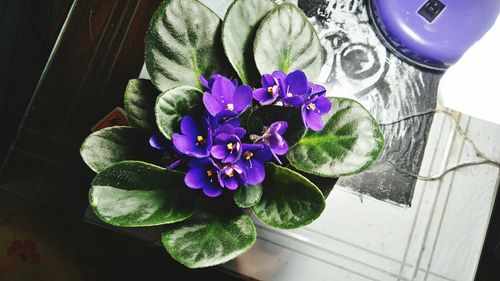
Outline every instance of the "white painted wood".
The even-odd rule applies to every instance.
[[[259,225],[259,241],[253,249],[225,267],[260,280],[333,280],[360,280],[473,280],[480,255],[498,183],[499,169],[492,165],[477,165],[451,172],[438,181],[417,181],[411,208],[398,207],[368,198],[362,198],[342,188],[336,188],[328,198],[327,208],[318,221],[303,229],[294,231],[280,231]],[[455,123],[445,114],[437,113],[433,123],[420,174],[432,176],[459,163],[477,160],[471,147],[455,130]],[[500,126],[456,113],[461,125],[483,153],[499,161]]]

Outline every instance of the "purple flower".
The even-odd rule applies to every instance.
[[[263,74],[261,80],[262,88],[255,89],[253,92],[253,97],[263,105],[267,105],[271,104],[276,101],[280,93],[278,80],[274,76],[267,74]]]
[[[269,147],[265,146],[261,144],[242,144],[242,155],[240,159],[236,164],[240,167],[242,167],[246,175],[246,183],[252,185],[256,185],[262,183],[265,177],[265,164],[272,158],[272,154]]]
[[[187,115],[182,118],[180,126],[182,134],[173,133],[172,138],[174,147],[178,152],[186,155],[198,158],[206,157],[210,155],[210,151],[212,147],[212,133],[207,119],[202,119],[202,122],[197,122],[191,115]]]
[[[242,186],[246,186],[247,184],[247,180],[246,175],[244,172],[243,168],[235,164],[231,165],[230,165],[223,167],[220,171],[219,176],[219,180],[222,184],[225,187],[231,190],[236,190],[240,185]]]
[[[220,180],[220,168],[214,163],[212,159],[208,158],[204,158],[200,159],[192,159],[188,164],[190,168],[186,174],[184,180],[187,186],[193,189],[202,189],[205,195],[212,197],[216,197],[220,195],[223,191],[223,187]]]
[[[313,94],[308,98],[304,104],[301,109],[301,113],[304,125],[314,131],[321,131],[324,126],[321,116],[329,112],[331,108],[331,103],[329,99],[324,96],[326,90],[322,86],[316,85],[314,86],[320,86],[316,88],[316,92],[313,87]],[[323,88],[323,90],[319,89]]]
[[[252,99],[252,89],[246,85],[237,86],[226,77],[221,76],[214,81],[211,89],[211,93],[205,92],[203,96],[203,102],[208,112],[214,117],[233,117],[238,115],[250,106]]]
[[[206,89],[210,91],[213,85],[214,81],[218,78],[223,77],[222,75],[215,73],[217,74],[213,74],[209,79],[207,79],[203,76],[200,76],[199,78],[201,83]],[[235,79],[231,79],[232,83],[236,86],[238,85],[238,81]]]
[[[278,163],[282,164],[278,156],[279,155],[284,155],[288,150],[288,145],[286,141],[282,136],[288,128],[288,123],[285,121],[278,121],[273,123],[267,128],[262,136],[258,137],[254,140],[255,142],[262,143],[268,146],[272,154],[278,162]]]
[[[302,70],[296,70],[296,71],[289,73],[284,80],[284,84],[282,88],[284,89],[281,95],[282,100],[285,105],[290,105],[296,107],[300,107],[304,102],[308,94],[308,83],[306,75]],[[283,78],[280,79],[283,80]]]
[[[237,161],[240,157],[242,152],[241,147],[241,141],[239,137],[235,135],[225,133],[221,133],[216,136],[215,140],[216,144],[212,147],[211,152],[212,156],[217,159],[224,163],[233,163]]]

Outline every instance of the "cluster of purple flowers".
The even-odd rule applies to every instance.
[[[305,73],[299,69],[287,75],[281,71],[276,71],[271,74],[263,74],[261,81],[262,87],[255,90],[252,96],[263,105],[277,104],[281,103],[286,106],[300,107],[304,125],[314,131],[321,131],[324,125],[320,116],[329,112],[331,108],[331,102],[325,97],[326,93],[326,89],[322,86],[308,81]]]
[[[246,85],[238,85],[237,80],[231,80],[217,73],[208,79],[200,76],[200,80],[206,91],[203,95],[203,104],[206,111],[200,119],[190,115],[184,116],[180,123],[180,133],[174,133],[172,137],[173,149],[187,160],[189,168],[185,176],[185,182],[188,187],[195,189],[201,189],[208,197],[217,197],[222,193],[224,188],[235,190],[240,186],[256,185],[262,183],[265,177],[265,164],[273,158],[280,164],[279,156],[287,153],[288,145],[283,136],[289,125],[286,121],[277,121],[263,129],[262,135],[249,137],[245,129],[241,127],[239,115],[250,107],[254,98],[262,105],[275,104],[279,105],[301,107],[304,124],[313,130],[321,130],[323,126],[320,116],[328,112],[331,106],[330,101],[325,97],[326,91],[322,86],[308,82],[305,74],[298,70],[287,75],[279,70],[270,75],[262,75],[262,87],[254,90]],[[153,136],[150,140],[151,145],[156,148],[165,150],[157,136]],[[181,161],[177,161],[168,168],[174,168]]]

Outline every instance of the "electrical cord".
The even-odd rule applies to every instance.
[[[475,161],[462,163],[447,169],[440,173],[436,175],[432,176],[425,176],[405,170],[400,168],[400,166],[390,160],[386,160],[386,162],[393,166],[397,171],[403,174],[425,181],[433,181],[442,179],[448,173],[465,167],[486,164],[494,165],[500,168],[500,162],[494,160],[488,157],[478,149],[474,143],[467,135],[460,125],[456,117],[449,111],[443,108],[438,108],[438,109],[425,112],[409,116],[393,122],[379,124],[381,127],[393,125],[398,123],[412,118],[424,116],[433,113],[442,113],[451,118],[455,124],[455,129],[471,146],[475,153],[478,158],[483,159],[480,161]]]

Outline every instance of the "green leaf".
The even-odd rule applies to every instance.
[[[89,135],[84,141],[80,149],[80,153],[84,161],[93,171],[98,172],[116,163],[126,160],[140,160],[155,163],[162,158],[162,153],[157,150],[152,148],[149,144],[149,139],[152,135],[152,131],[130,127],[115,126],[102,129]]]
[[[228,261],[238,256],[250,248],[254,243],[256,239],[256,234],[255,227],[250,218],[239,210],[235,210],[229,213],[204,211],[195,215],[189,219],[180,223],[167,226],[162,235],[162,241],[165,247],[172,257],[179,262],[190,268],[196,268],[214,266]]]
[[[157,100],[155,108],[157,126],[167,139],[171,139],[172,133],[179,131],[179,124],[183,116],[189,113],[193,113],[194,108],[202,104],[202,92],[195,88],[188,86],[180,86],[167,91],[160,95]]]
[[[258,185],[250,185],[246,187],[241,187],[237,189],[234,193],[234,202],[241,208],[249,208],[253,206],[258,203],[258,202],[261,198],[263,192],[263,188],[260,184]]]
[[[226,55],[244,84],[259,85],[260,77],[253,58],[253,44],[256,32],[260,22],[268,12],[272,10],[276,5],[272,0],[236,0],[228,9],[224,21],[222,29],[222,39]]]
[[[177,86],[187,85],[203,89],[199,79],[200,74],[209,78],[214,72],[223,73],[228,64],[224,54],[220,36],[221,21],[218,16],[205,6],[196,0],[170,0],[163,2],[153,15],[145,41],[145,63],[153,84],[162,92]]]
[[[304,136],[306,129],[302,120],[300,108],[279,106],[263,106],[252,112],[247,123],[249,133],[260,135],[263,133],[263,127],[268,126],[277,121],[285,121],[288,123],[288,127],[284,135],[283,135],[289,146],[292,146]]]
[[[153,226],[178,222],[190,217],[194,210],[195,204],[191,196],[190,191],[184,184],[184,174],[180,172],[166,169],[139,161],[125,161],[114,165],[99,173],[92,182],[92,187],[89,195],[90,205],[95,214],[103,221],[116,226],[127,227]]]
[[[308,131],[305,136],[288,151],[287,156],[292,166],[302,171],[324,177],[338,177],[358,173],[369,167],[378,157],[384,146],[384,139],[377,122],[363,106],[357,102],[353,100],[342,98],[329,98],[332,103],[332,108],[330,112],[322,116],[323,121],[325,125],[322,131],[318,132]]]
[[[338,178],[324,177],[319,176],[307,173],[301,171],[297,171],[305,177],[314,184],[320,189],[324,197],[327,198],[338,180]]]
[[[261,23],[256,35],[254,45],[254,54],[257,67],[261,74],[270,73],[278,69],[288,73],[301,68],[307,75],[309,80],[313,81],[317,79],[323,62],[323,49],[317,34],[313,27],[304,14],[298,7],[290,3],[285,3],[278,6],[265,16]]]
[[[140,79],[131,79],[128,83],[125,92],[124,101],[124,105],[128,121],[130,126],[155,130],[156,128],[154,109],[156,99],[159,93],[150,80]]]
[[[325,200],[320,190],[312,183],[307,179],[298,173],[284,167],[278,166],[272,163],[268,163],[266,170],[266,178],[263,184],[263,194],[261,200],[252,208],[257,217],[265,223],[271,226],[284,229],[289,229],[298,228],[309,224],[319,217],[325,207]]]

